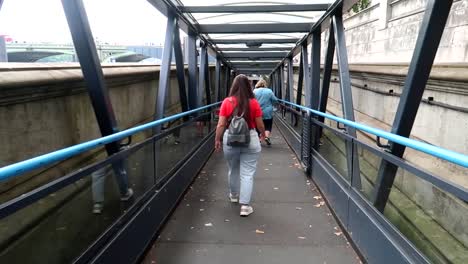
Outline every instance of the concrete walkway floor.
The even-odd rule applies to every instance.
[[[227,198],[227,166],[221,153],[214,153],[166,224],[159,237],[142,262],[146,264],[162,264],[183,263],[202,264],[221,263],[225,264],[256,263],[266,263],[270,264],[283,263],[293,264],[298,263],[360,263],[357,255],[344,236],[313,183],[306,178],[299,165],[295,156],[278,131],[272,138],[273,145],[269,148],[264,145],[254,181],[254,191],[252,204],[255,213],[245,218],[239,216],[239,205],[230,203]]]

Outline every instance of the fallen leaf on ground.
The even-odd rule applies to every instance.
[[[300,236],[299,235],[298,239],[302,239],[302,240],[306,239],[306,237]]]
[[[258,230],[254,231],[258,234],[264,234],[265,232],[261,230],[256,229]]]
[[[214,225],[211,223],[206,223],[205,226],[207,227],[211,227]]]
[[[314,205],[314,207],[318,207],[317,208],[322,206],[326,203],[325,202],[321,202],[319,203]]]

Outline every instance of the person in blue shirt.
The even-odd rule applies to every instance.
[[[270,88],[268,88],[265,80],[260,80],[256,85],[254,91],[255,96],[261,107],[263,114],[262,118],[265,126],[265,141],[267,145],[271,145],[271,141],[270,136],[272,128],[273,118],[273,104],[277,103],[277,99],[276,97]]]

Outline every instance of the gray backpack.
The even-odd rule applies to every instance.
[[[240,116],[238,116],[238,110],[236,105],[231,116],[230,120],[230,124],[228,129],[227,140],[226,144],[229,146],[241,147],[245,147],[249,145],[250,139],[250,130],[247,122],[244,117],[244,113]],[[235,104],[230,100],[233,105]]]

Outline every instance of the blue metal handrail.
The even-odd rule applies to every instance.
[[[141,125],[131,128],[103,137],[92,140],[42,155],[16,163],[0,168],[0,181],[2,181],[23,173],[69,158],[84,152],[110,143],[127,137],[170,121],[213,107],[218,105],[222,102],[218,102],[206,106],[180,113],[164,118]]]
[[[461,166],[468,168],[468,156],[456,152],[432,145],[415,140],[404,137],[394,134],[378,129],[374,128],[338,117],[328,114],[306,107],[280,99],[279,101],[301,109],[312,113],[335,121],[357,129],[380,137],[399,144],[425,153],[442,159]]]

